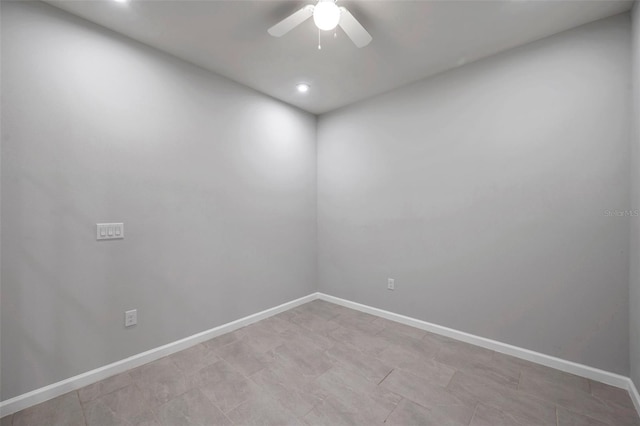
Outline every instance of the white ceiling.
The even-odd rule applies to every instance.
[[[323,37],[323,50],[317,50],[317,31],[311,19],[278,40],[266,34],[269,27],[311,1],[200,1],[180,0],[166,1],[134,0],[122,5],[111,0],[89,1],[70,1],[50,0],[51,4],[234,80],[315,114],[320,114],[442,71],[588,22],[625,12],[631,8],[633,1],[597,0],[556,0],[456,1],[338,1],[339,5],[346,6],[374,37],[369,46],[358,50],[340,29],[336,39],[329,33]],[[305,94],[296,93],[295,84],[303,81],[311,84],[311,90]]]

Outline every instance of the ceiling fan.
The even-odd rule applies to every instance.
[[[308,19],[313,16],[314,22],[319,30],[328,31],[332,30],[339,25],[358,48],[364,47],[372,41],[372,37],[345,7],[338,7],[335,0],[319,0],[316,5],[306,5],[288,17],[268,29],[268,33],[275,37],[280,37],[287,33]]]

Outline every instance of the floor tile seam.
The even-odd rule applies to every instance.
[[[397,408],[402,402],[402,401],[406,399],[406,398],[400,395],[400,399],[394,406],[387,415],[383,421],[383,423],[386,423],[389,418]],[[393,391],[392,393],[394,393]]]
[[[635,411],[635,409],[633,405],[627,406],[624,405],[615,401],[590,394],[591,396],[609,408],[621,409],[627,411]]]
[[[160,404],[153,404],[153,406],[148,408],[154,413],[158,410],[164,406],[177,399],[183,396],[187,393],[194,390],[199,390],[201,391],[199,387],[197,388],[192,388],[178,394],[166,401]]]
[[[257,384],[253,378],[253,377],[262,372],[266,370],[267,368],[266,366],[256,371],[249,375],[246,375],[243,373],[232,368],[234,367],[230,365],[229,365],[233,370],[233,371],[239,374],[244,378],[252,381]],[[273,361],[270,363],[274,363],[277,361]]]
[[[88,426],[88,424],[86,416],[84,407],[81,400],[80,399],[79,390],[76,390],[75,392],[77,396],[81,408],[81,412],[83,417],[84,425],[87,426]],[[13,417],[11,423],[12,425],[13,423]]]
[[[374,316],[373,317],[373,318],[363,321],[363,323],[372,324],[373,324],[378,317]]]
[[[460,400],[457,396],[452,393],[448,386],[443,386],[436,384],[428,383],[435,387],[440,388],[452,397],[459,402],[459,405],[468,405],[464,401]],[[385,379],[394,371],[397,369],[413,377],[423,381],[428,381],[428,379],[417,375],[409,371],[399,368],[394,368],[378,385],[382,384]],[[413,402],[428,410],[432,408],[426,407],[419,402],[391,390],[389,391],[400,396]],[[444,404],[447,405],[452,405],[450,404]]]
[[[231,420],[221,408],[212,400],[208,396],[205,392],[202,391],[201,387],[195,387],[188,390],[180,394],[169,400],[164,403],[157,406],[151,410],[156,418],[158,417],[157,412],[160,408],[181,397],[185,395],[185,394],[194,390],[198,390],[206,400],[218,410],[228,421],[229,419],[230,424],[235,424]]]
[[[490,364],[486,363],[485,361],[474,359],[470,359],[468,362],[464,361],[465,366],[468,367],[478,367],[476,366],[490,367]],[[456,366],[448,363],[446,357],[440,357],[440,351],[438,351],[438,353],[432,358],[436,361],[442,364],[453,367],[454,368],[459,368]],[[498,369],[501,370],[502,372],[502,369]]]
[[[138,382],[129,373],[135,368],[132,368],[121,373],[115,374],[104,379],[98,382],[86,386],[76,390],[78,393],[78,397],[80,401],[81,405],[85,405],[100,398],[118,391],[123,389],[129,386],[136,384]],[[129,375],[130,382],[124,385],[105,393],[99,395],[89,400],[83,402],[80,396],[80,391],[86,387],[90,386],[120,375],[124,375],[125,374]]]
[[[329,348],[324,350],[323,353],[333,361],[337,362],[341,362],[351,364],[351,361],[345,361],[338,356],[328,353],[333,350],[338,346],[340,342],[336,342],[334,345]],[[377,355],[370,355],[363,352],[355,345],[350,345],[353,346],[353,350],[358,352],[357,355],[372,359],[379,362],[385,366],[390,366],[386,362],[377,357]],[[348,347],[346,350],[349,351]]]
[[[489,399],[483,399],[474,394],[472,396],[475,401],[476,405],[481,404],[488,406],[497,410],[504,414],[508,414],[510,413],[498,404],[493,398]],[[468,376],[469,374],[459,370],[456,370],[449,383],[446,388],[450,393],[452,390],[450,387],[452,381],[456,374],[466,375]],[[551,405],[555,408],[555,404],[543,400],[541,401]],[[513,389],[504,388],[508,391],[513,391]],[[476,376],[472,375],[471,378],[478,379]],[[528,397],[530,396],[527,394],[522,394],[523,396]],[[535,400],[539,400],[540,398],[534,397]],[[452,395],[458,399],[456,395]],[[461,403],[465,404],[462,400]]]
[[[472,424],[478,409],[478,407],[480,403],[476,403],[474,407],[474,410],[472,415],[469,421],[468,426],[470,426]]]
[[[479,362],[473,363],[467,366],[458,367],[448,364],[444,363],[441,361],[434,360],[434,362],[438,363],[444,366],[460,372],[467,375],[479,380],[487,381],[491,384],[509,388],[513,390],[518,390],[519,383],[520,377],[520,372],[517,378],[503,373],[503,370],[498,371],[498,374],[503,376],[508,381],[513,378],[518,383],[514,386],[509,383],[501,383],[488,377],[476,373],[471,367],[482,367],[487,365]]]
[[[338,318],[341,314],[337,314],[327,319],[324,320],[326,321],[332,321]]]
[[[242,405],[249,402],[250,401],[245,400],[230,408],[225,411],[222,409],[209,398],[207,397],[206,393],[202,392],[209,401],[211,401],[214,406],[226,417],[230,420],[232,420],[227,415]]]
[[[449,389],[449,385],[450,385],[455,375],[459,370],[460,369],[454,368],[453,367],[454,372],[449,379],[446,386],[444,386],[445,389]],[[433,362],[439,362],[437,361],[433,360],[435,361]]]
[[[197,388],[207,401],[209,401],[223,416],[223,417],[227,419],[231,425],[235,424],[219,406],[209,398],[205,392],[204,392],[199,388]],[[168,402],[162,405],[164,405],[171,401],[166,401]],[[240,403],[238,406],[241,405]],[[236,406],[234,409],[237,408]],[[174,398],[175,399],[179,397]],[[231,411],[230,409],[229,412]]]
[[[291,415],[298,420],[299,416],[294,413],[286,407],[284,406],[272,396],[270,392],[265,391],[268,397],[271,401],[269,402],[275,403],[278,408]],[[220,410],[230,422],[231,424],[235,425],[236,423],[232,422],[228,414],[242,406],[246,404],[250,404],[252,402],[249,400],[245,400],[240,403],[236,406],[230,409],[226,412]]]
[[[228,415],[218,408],[222,414],[224,418],[226,418],[229,422],[230,425],[236,425],[236,423],[232,421],[230,417]],[[206,395],[205,396],[206,398]]]
[[[218,347],[208,349],[214,354],[214,355],[220,357],[218,353],[218,351],[232,344],[239,342],[242,338],[238,339],[236,337],[236,340],[234,340]],[[242,329],[238,329],[221,335],[205,341],[200,344],[202,344],[206,347],[205,343],[209,342],[227,334],[235,333],[237,331]]]
[[[302,419],[314,409],[319,403],[314,403],[310,409],[302,416],[298,415],[287,407],[286,407],[276,400],[272,396],[271,392],[263,386],[255,381],[252,377],[247,377],[247,379],[254,383],[254,384],[260,388],[260,390],[268,394],[270,398],[274,399],[275,403],[276,401],[280,407],[294,416],[294,417]],[[325,373],[331,369],[331,366],[329,368],[313,378],[307,382],[311,383],[316,381],[318,377]],[[286,388],[289,388],[285,384],[278,382],[278,384]],[[251,375],[252,376],[264,370],[263,369]],[[310,395],[315,396],[316,395]]]
[[[223,359],[216,356],[217,359],[214,362],[208,363],[195,371],[187,371],[182,369],[177,366],[176,367],[176,368],[185,379],[188,379],[193,376],[198,375],[200,374],[202,370],[206,369],[219,362],[224,361]]]
[[[556,412],[558,412],[558,409],[561,408],[573,414],[589,418],[589,419],[605,424],[609,426],[615,426],[617,425],[612,425],[607,421],[603,419],[599,419],[588,414],[583,412],[576,412],[576,411],[560,405],[556,403]],[[559,424],[559,419],[558,422]]]
[[[78,399],[82,409],[84,412],[85,406],[85,405],[90,403],[102,397],[111,393],[113,393],[111,392],[101,395],[98,396],[92,399],[85,402],[83,402],[79,396],[79,392],[82,388],[79,389],[74,392],[77,392],[78,394]],[[112,392],[115,392],[117,390],[115,390]],[[116,389],[119,390],[122,388],[118,388],[120,389]]]
[[[321,403],[323,403],[326,398],[322,398],[321,400],[312,404],[312,406],[304,415],[300,416],[299,417],[303,420],[308,415]]]
[[[305,416],[311,412],[317,405],[317,403],[314,403],[310,409],[302,415],[299,415],[292,410],[287,407],[283,405],[278,401],[276,401],[280,407],[295,418],[298,419],[303,420]]]
[[[451,391],[450,387],[454,377],[457,375],[455,374],[463,374],[460,370],[456,369],[453,374],[446,387],[444,388]]]
[[[560,406],[563,408],[568,408],[561,405],[556,402],[528,392],[526,390],[518,389],[512,389],[500,384],[496,383],[490,384],[493,385],[504,388],[511,393],[523,398],[527,398],[541,404],[549,404],[554,406]]]
[[[545,397],[534,394],[522,389],[517,389],[517,391],[529,397],[532,397],[536,399],[548,402],[567,410],[575,413],[575,411],[571,408],[552,400]],[[595,396],[580,389],[573,389],[583,395],[594,398],[604,405],[605,407],[610,408],[606,402],[599,398]],[[542,381],[548,383],[549,381],[542,379]],[[581,414],[580,412],[576,414]]]
[[[111,392],[108,393],[97,397],[84,403],[80,400],[79,395],[79,390],[77,390],[78,394],[79,403],[80,403],[84,421],[85,426],[88,426],[88,423],[86,413],[86,407],[85,405],[95,401],[103,396],[109,395]],[[110,407],[107,407],[116,418],[115,413]]]
[[[452,377],[449,383],[450,384],[456,374],[460,374],[468,377],[472,379],[483,383],[483,385],[491,387],[496,387],[507,392],[512,393],[521,397],[532,399],[536,401],[554,405],[558,405],[555,401],[551,401],[534,394],[528,392],[524,390],[517,388],[512,388],[508,386],[489,380],[477,375],[472,372],[460,369],[456,369],[456,371]]]
[[[264,368],[248,377],[244,377],[251,382],[256,386],[263,392],[269,395],[269,397],[272,397],[272,393],[264,386],[256,381],[253,377],[254,376],[258,373],[262,371],[264,371]],[[277,385],[282,387],[286,389],[290,388],[285,384],[279,381],[277,381]],[[283,406],[283,408],[285,408],[286,409],[287,408]],[[312,379],[310,382],[313,381]]]
[[[384,330],[386,329],[384,328],[381,329],[372,334],[372,336],[377,337],[379,337],[379,334]]]
[[[151,409],[148,409],[149,413],[150,413],[154,420],[156,420],[158,424],[162,424],[161,423],[155,410]]]
[[[327,388],[319,384],[318,384],[328,396],[321,398],[318,402],[314,403],[312,408],[303,416],[302,417],[303,419],[308,415],[317,407],[324,402],[329,399],[332,398],[336,399],[339,403],[340,399],[335,396],[332,392],[331,389],[327,389]],[[314,382],[318,381],[318,379],[329,371],[334,367],[332,366],[321,374],[315,377],[312,381]]]
[[[457,370],[458,370],[457,367],[453,366],[451,366],[439,360],[438,359],[438,358],[440,354],[444,349],[441,345],[438,345],[438,347],[434,355],[430,358],[433,359],[435,361],[440,363],[451,367]]]
[[[250,379],[250,376],[254,374],[258,373],[266,369],[266,365],[261,367],[261,368],[250,375],[245,375],[245,373],[234,367],[234,365],[225,358],[221,358],[220,361],[226,363],[231,369],[234,372],[246,379]]]
[[[228,369],[244,378],[250,378],[246,376],[240,371],[239,371],[235,368],[233,366],[230,362],[223,358],[220,358],[219,360],[214,363],[200,369],[197,373],[200,373],[203,369],[208,368],[218,363],[224,363],[228,368]],[[224,381],[224,378],[223,380],[211,381],[204,382],[198,386],[196,387],[201,387],[206,384],[216,384],[220,382],[220,381]]]
[[[302,313],[296,312],[296,316],[309,316],[309,317],[318,319],[324,321],[331,321],[339,317],[341,315],[339,314],[331,314],[331,316],[327,318],[325,318],[320,314],[310,311],[312,312],[304,312]]]
[[[428,407],[417,401],[411,398],[401,394],[390,389],[389,392],[401,398],[392,410],[387,417],[388,418],[391,414],[395,410],[402,400],[406,400],[432,413],[434,407]],[[458,401],[458,404],[441,404],[438,406],[455,406],[459,405],[466,406],[470,406],[459,399],[454,395],[450,395]],[[477,408],[478,403],[474,404]]]
[[[380,385],[393,370],[393,368],[377,383],[373,382],[370,377],[369,377],[363,372],[358,368],[348,361],[341,360],[337,358],[331,367],[321,373],[323,374],[328,371],[336,365],[346,369],[350,367],[354,370],[356,370],[352,372],[368,383],[372,384],[376,386]],[[316,376],[315,380],[320,376]]]
[[[588,389],[590,389],[589,379],[585,377],[581,376],[555,368],[546,366],[541,364],[532,363],[533,365],[524,367],[520,370],[523,377],[529,377],[533,380],[537,379],[549,384],[556,386],[562,386],[562,381],[559,377],[570,377],[574,380],[587,382]],[[578,389],[585,393],[592,393],[588,390]],[[554,374],[550,376],[548,373],[549,369]]]
[[[483,400],[479,400],[478,403],[494,409],[498,411],[504,415],[516,421],[518,425],[522,425],[522,421],[518,420],[517,412],[512,410],[506,409],[502,407],[495,402],[490,400],[485,401]],[[557,417],[557,406],[554,403],[553,407],[554,411]]]
[[[591,392],[590,394],[591,396],[604,404],[608,407],[611,405],[615,406],[612,408],[620,408],[626,410],[632,411],[636,411],[632,401],[630,406],[626,406],[619,403],[613,400],[595,395],[594,396]]]
[[[93,402],[96,402],[100,398],[110,395],[125,388],[129,386],[135,386],[135,383],[131,383],[127,385],[112,391],[104,394],[85,402],[82,402],[79,397],[79,390],[76,390],[81,408],[81,409],[85,423],[85,426],[88,426],[88,422],[87,420],[86,413],[87,405]],[[115,418],[119,418],[117,414],[109,405],[105,407],[112,413]]]
[[[242,372],[234,368],[233,370],[242,377],[247,380],[252,380],[251,377],[252,376],[265,370],[266,370],[267,366],[265,365],[261,367],[261,368],[250,375],[246,375]],[[233,368],[233,365],[230,366]]]

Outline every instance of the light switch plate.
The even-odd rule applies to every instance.
[[[124,223],[96,223],[97,240],[124,239]]]

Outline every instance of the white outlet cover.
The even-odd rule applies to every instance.
[[[125,312],[125,327],[129,327],[133,326],[137,324],[137,311],[135,308],[134,310],[130,310]]]
[[[388,284],[387,288],[390,290],[395,290],[395,280],[391,278],[388,279]]]

